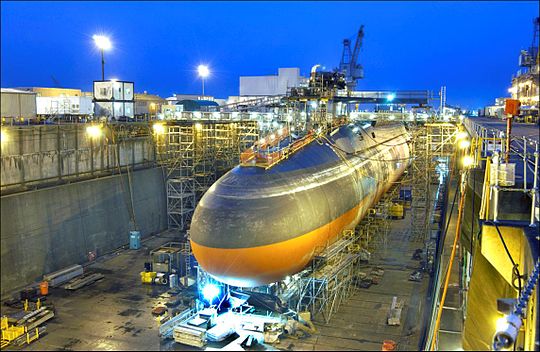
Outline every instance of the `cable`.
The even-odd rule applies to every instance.
[[[114,150],[120,181],[122,189],[126,192],[126,189],[123,178],[120,163],[120,159],[119,155],[118,150],[120,146],[118,143],[116,136],[116,132],[111,125],[110,131],[111,129],[112,139],[115,146]],[[138,228],[135,216],[133,197],[129,172],[129,167],[130,166],[126,165],[127,170],[128,181],[130,184],[128,189],[130,198],[130,204],[126,204],[128,209],[128,213],[132,221],[134,226],[134,230],[138,230]]]
[[[522,325],[522,320],[525,316],[525,309],[534,290],[538,280],[540,272],[540,261],[537,259],[534,267],[528,279],[523,291],[519,296],[516,304],[511,314],[506,317],[504,327],[499,328],[495,333],[493,340],[492,349],[496,351],[507,349],[512,345],[514,345],[514,351],[516,348],[516,344],[519,332]]]
[[[518,282],[518,287],[516,287],[513,281],[515,280],[512,280],[512,286],[513,286],[519,290],[519,294],[521,295],[522,288],[521,285],[521,281],[522,277],[518,268],[519,265],[515,262],[509,251],[505,241],[499,228],[497,224],[493,222],[487,220],[486,224],[493,225],[494,225],[496,229],[500,239],[502,243],[506,253],[513,266],[513,275],[517,274]]]

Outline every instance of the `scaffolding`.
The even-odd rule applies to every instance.
[[[163,130],[155,130],[154,136],[156,144],[157,161],[166,169],[167,206],[168,224],[169,229],[187,230],[197,203],[208,189],[215,181],[238,163],[240,151],[246,149],[259,138],[259,126],[257,121],[251,120],[178,120],[162,124]]]
[[[309,311],[314,319],[322,318],[325,323],[329,322],[333,314],[338,310],[340,306],[351,294],[354,287],[354,281],[357,265],[359,263],[360,253],[358,247],[354,245],[358,240],[358,236],[353,229],[343,232],[338,240],[328,247],[324,251],[314,258],[312,266],[316,269],[311,274],[298,280],[298,299],[295,306],[297,312],[305,311]]]
[[[166,166],[167,209],[169,229],[185,229],[189,223],[196,204],[196,192],[194,174],[194,146],[193,125],[187,124],[185,125],[170,125],[166,126],[166,132],[162,139],[166,141],[166,145],[161,145],[156,149],[163,153],[158,159]]]
[[[410,237],[413,241],[420,242],[424,242],[425,235],[428,231],[429,220],[428,213],[429,196],[430,164],[428,153],[429,149],[427,146],[427,130],[422,126],[417,126],[412,131],[413,135],[411,152],[412,162],[410,170],[410,177],[411,195],[412,199],[411,206],[411,216]]]
[[[383,256],[386,252],[388,244],[388,235],[390,231],[390,215],[389,210],[395,201],[399,196],[399,191],[401,182],[395,182],[381,197],[381,199],[373,207],[368,209],[367,213],[362,220],[356,227],[356,231],[358,235],[357,243],[362,250],[370,256],[370,254],[379,251]]]
[[[432,210],[431,203],[431,184],[439,184],[439,174],[444,171],[439,169],[438,164],[444,163],[448,166],[450,162],[450,158],[454,152],[456,137],[458,130],[457,126],[453,123],[445,122],[432,122],[422,125],[417,125],[412,127],[413,141],[411,149],[412,163],[406,183],[408,183],[411,187],[412,202],[411,207],[411,239],[417,242],[422,243],[430,239],[430,222]]]

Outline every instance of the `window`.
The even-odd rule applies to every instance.
[[[100,88],[100,90],[99,91],[101,96],[106,96],[107,94],[107,88]]]

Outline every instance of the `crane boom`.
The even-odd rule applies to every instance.
[[[345,76],[349,89],[354,89],[356,85],[358,79],[362,79],[364,76],[363,69],[362,65],[358,63],[359,59],[360,50],[363,42],[364,32],[364,27],[362,24],[357,35],[355,43],[354,50],[351,51],[351,40],[347,39],[343,39],[343,50],[339,68],[340,73],[341,73]]]

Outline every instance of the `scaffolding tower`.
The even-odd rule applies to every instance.
[[[423,126],[417,125],[412,132],[412,145],[411,152],[412,162],[410,170],[410,177],[411,195],[412,199],[411,206],[411,216],[410,237],[413,241],[420,242],[424,242],[429,223],[428,212],[429,198],[430,167],[429,149],[427,143],[427,129]]]
[[[169,229],[185,229],[190,221],[196,204],[196,190],[193,170],[194,162],[194,148],[193,125],[188,124],[184,125],[168,125],[164,140],[168,141],[164,149],[158,148],[166,153],[160,160],[164,160],[166,167],[167,209]]]
[[[179,121],[170,121],[163,125],[163,131],[155,134],[157,159],[160,164],[165,167],[166,177],[168,226],[171,229],[187,230],[197,203],[208,189],[215,181],[238,163],[240,153],[252,145],[259,137],[259,125],[257,121],[251,120],[183,120]]]
[[[299,280],[298,290],[299,294],[296,306],[296,312],[309,311],[313,318],[322,318],[326,324],[329,322],[333,314],[338,310],[340,306],[350,295],[354,287],[354,282],[357,265],[359,262],[360,254],[358,248],[353,245],[357,242],[358,237],[354,230],[348,230],[343,232],[338,240],[328,247],[315,258],[312,265],[316,268],[310,275]]]
[[[413,127],[413,141],[411,150],[412,162],[409,174],[408,182],[411,187],[412,200],[411,209],[411,237],[414,241],[423,242],[429,240],[430,224],[431,215],[432,211],[431,206],[431,184],[438,184],[440,170],[437,164],[444,163],[448,166],[450,162],[450,158],[454,152],[455,146],[456,136],[458,129],[454,123],[444,122],[430,122],[423,125],[418,125]]]

